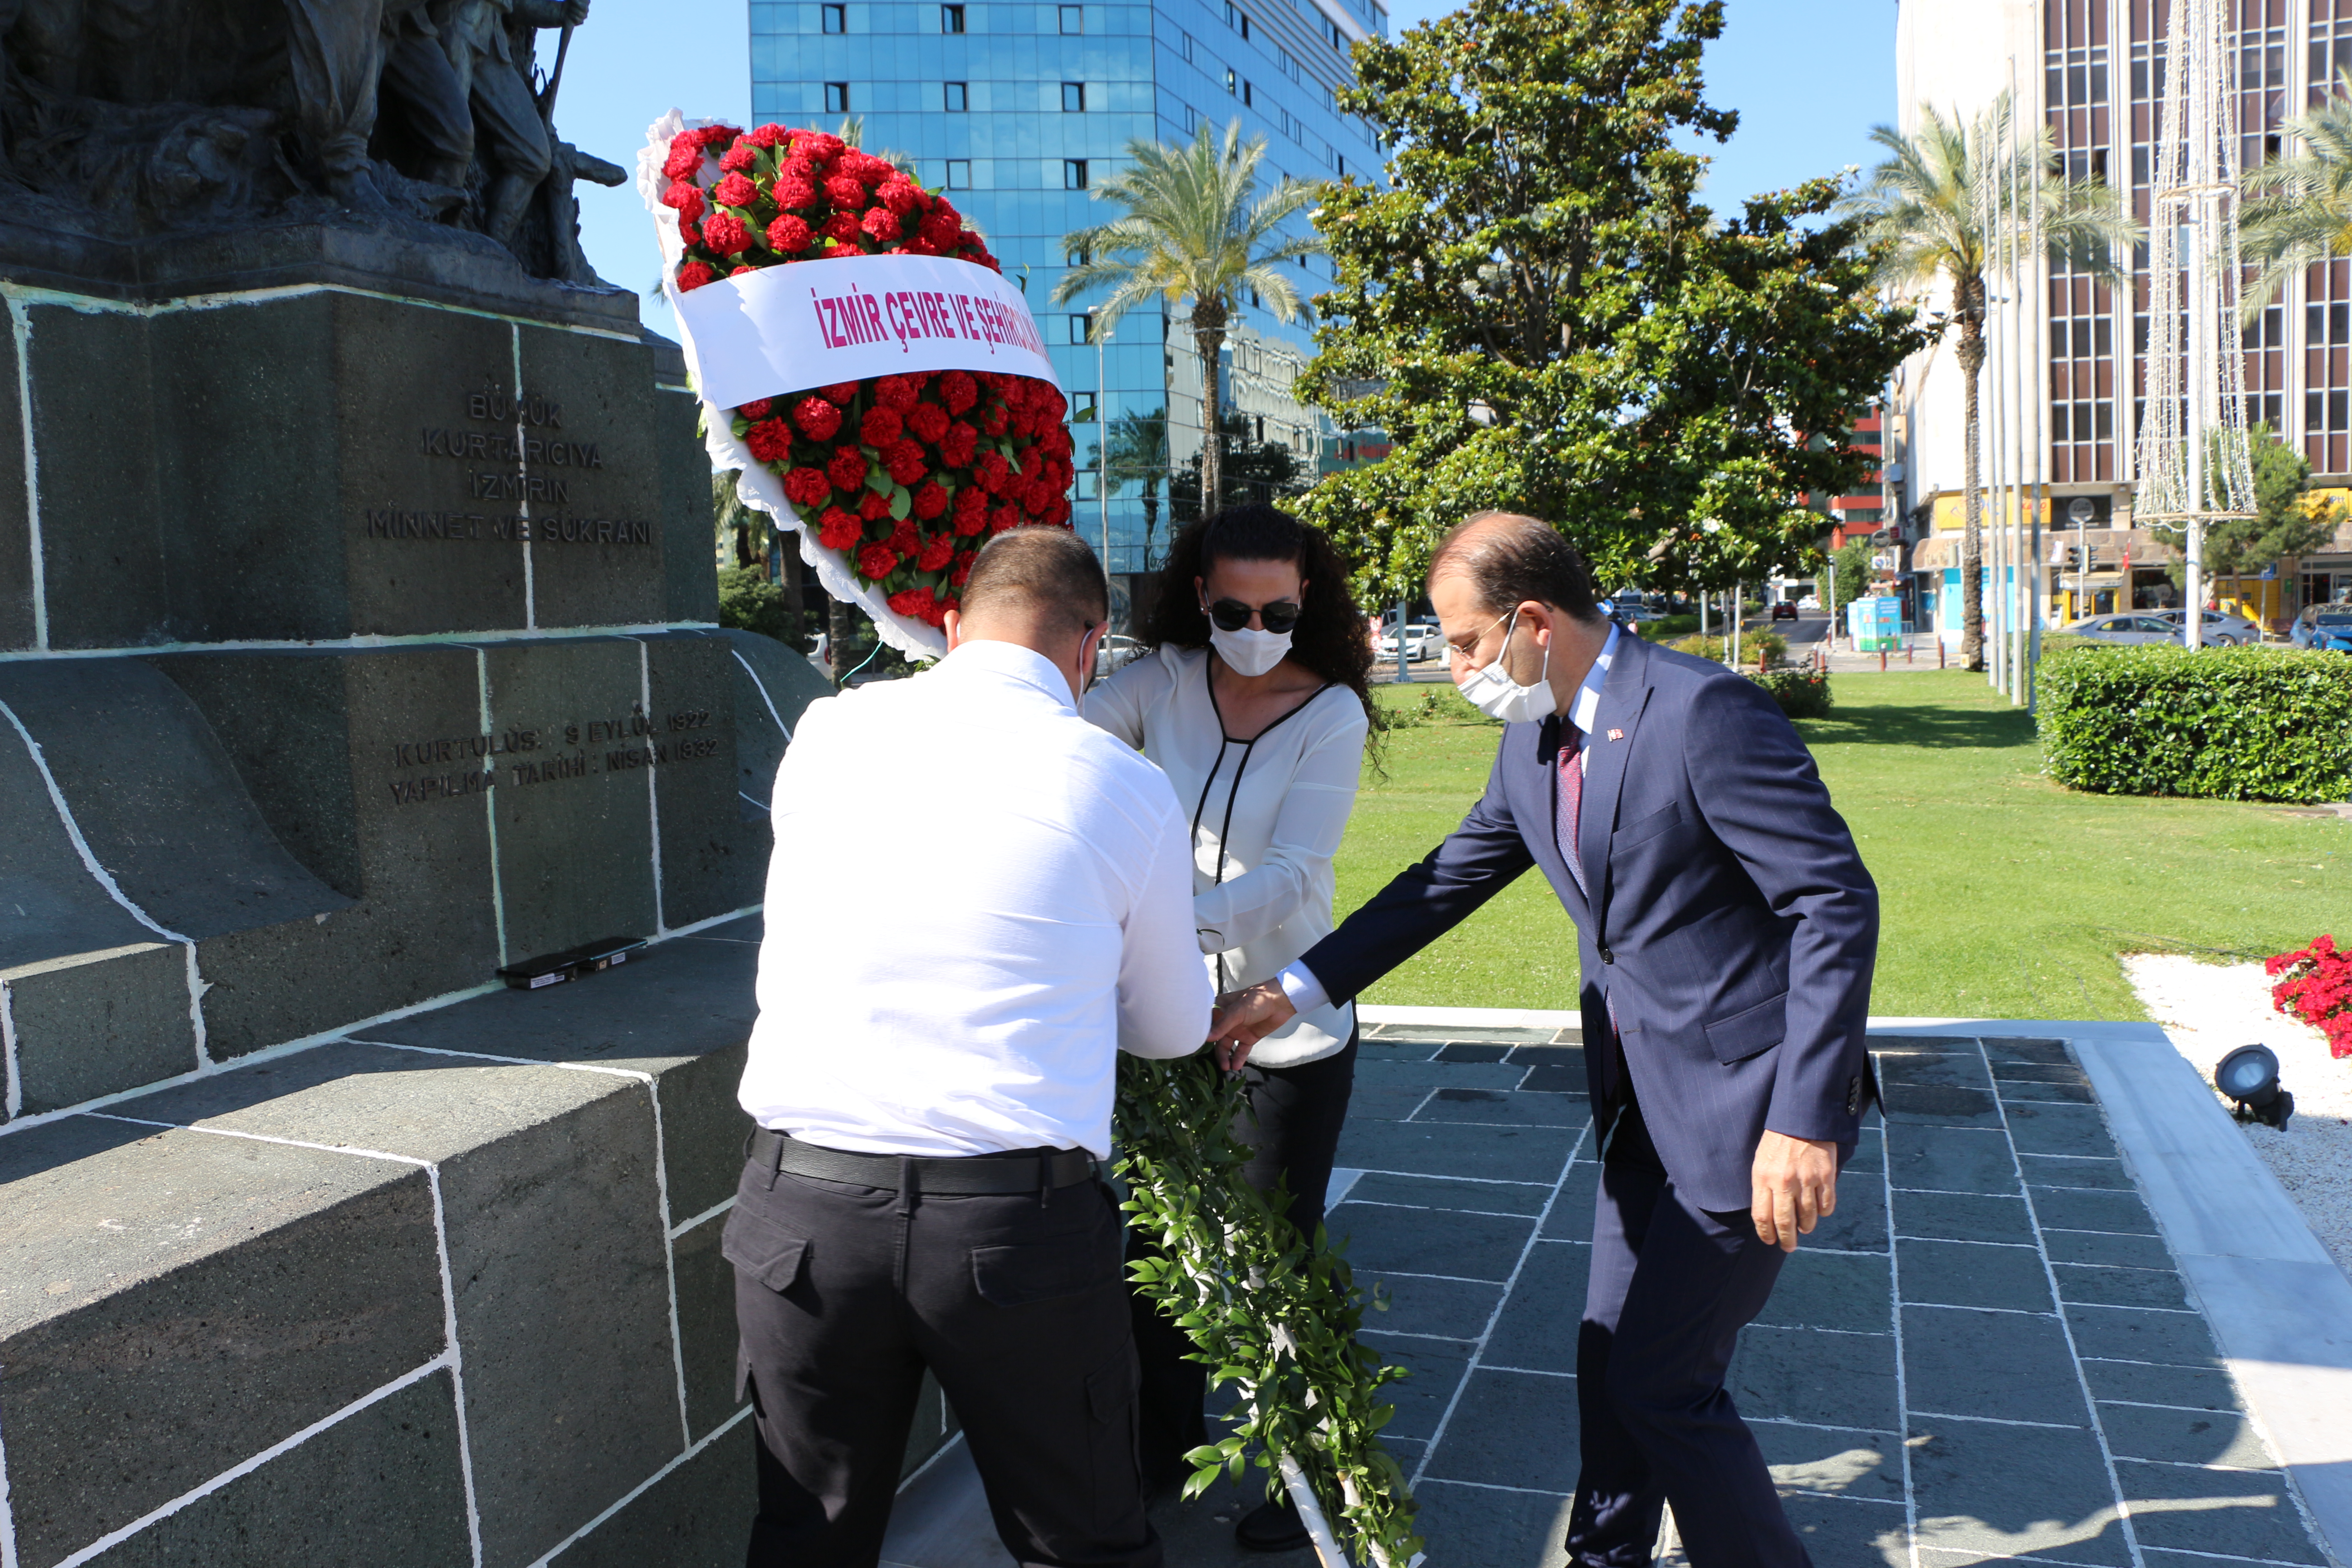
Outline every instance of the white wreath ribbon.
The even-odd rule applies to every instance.
[[[732,434],[732,409],[752,399],[907,371],[996,371],[1059,383],[1022,293],[992,269],[953,258],[908,256],[859,257],[771,268],[681,293],[673,278],[685,251],[677,214],[659,199],[669,184],[662,170],[677,134],[721,121],[687,119],[675,108],[650,126],[638,157],[637,188],[654,219],[664,260],[663,285],[676,315],[714,470],[738,472],[737,494],[748,508],[770,514],[778,528],[799,535],[800,552],[827,594],[865,609],[884,640],[912,658],[937,658],[947,650],[941,630],[892,610],[880,585],[861,582],[840,553],[824,547],[783,493],[780,478]],[[703,173],[716,169],[707,152]]]

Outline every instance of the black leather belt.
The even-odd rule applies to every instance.
[[[1085,1150],[1045,1150],[959,1157],[902,1156],[840,1151],[799,1141],[781,1132],[759,1128],[746,1141],[746,1157],[769,1172],[771,1183],[779,1170],[813,1178],[889,1191],[917,1191],[937,1194],[974,1195],[1049,1191],[1091,1180],[1096,1174],[1096,1160]]]

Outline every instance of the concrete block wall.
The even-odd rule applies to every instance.
[[[205,1563],[406,1567],[739,1563],[752,1501],[749,1428],[734,1395],[732,1277],[718,1248],[746,1128],[733,1099],[750,1026],[774,770],[820,679],[781,644],[717,628],[707,473],[676,354],[605,310],[528,315],[297,279],[268,290],[151,303],[65,296],[0,281],[0,1568]],[[497,966],[609,935],[653,942],[623,968],[532,994],[499,987]],[[914,1464],[951,1429],[934,1388],[908,1449]]]

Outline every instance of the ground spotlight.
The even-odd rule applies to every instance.
[[[2234,1101],[2234,1116],[2242,1121],[2258,1121],[2283,1131],[2294,1110],[2294,1095],[2279,1087],[2279,1060],[2268,1047],[2256,1044],[2242,1047],[2227,1054],[2213,1070],[2213,1082],[2219,1091]]]

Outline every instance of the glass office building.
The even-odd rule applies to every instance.
[[[1079,473],[1074,521],[1121,575],[1154,568],[1169,539],[1166,486],[1159,487],[1156,529],[1147,550],[1143,487],[1130,481],[1102,496],[1096,484],[1097,435],[1126,417],[1166,413],[1170,465],[1190,468],[1201,441],[1201,369],[1181,308],[1138,308],[1097,343],[1082,300],[1055,306],[1050,292],[1064,269],[1063,235],[1119,216],[1122,209],[1088,194],[1125,163],[1131,141],[1188,141],[1204,122],[1220,131],[1234,119],[1267,143],[1261,181],[1374,176],[1380,165],[1370,126],[1336,110],[1333,92],[1352,80],[1348,48],[1358,38],[1387,35],[1387,14],[1375,0],[1154,0],[1153,4],[795,3],[753,0],[750,7],[754,120],[829,129],[856,117],[868,152],[912,159],[924,184],[945,191],[986,235],[1007,276],[1024,288],[1074,408]],[[1233,320],[1220,371],[1223,406],[1244,416],[1252,439],[1287,443],[1310,479],[1332,431],[1328,418],[1295,401],[1289,387],[1313,353],[1311,333],[1247,300]],[[1299,276],[1300,293],[1310,297],[1330,286],[1328,263],[1312,258]]]

